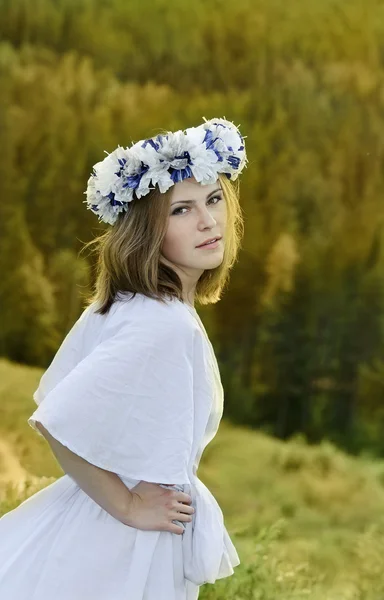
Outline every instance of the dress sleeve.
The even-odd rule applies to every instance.
[[[82,341],[84,336],[83,331],[84,325],[87,321],[91,313],[92,306],[86,308],[79,318],[74,324],[63,340],[53,359],[48,367],[45,371],[40,379],[39,386],[33,394],[33,399],[38,406],[45,397],[55,386],[63,378],[74,368],[79,361],[78,358],[82,351]]]
[[[173,319],[145,320],[123,323],[115,334],[98,344],[95,349],[76,365],[44,398],[28,420],[28,424],[42,436],[36,426],[36,421],[40,422],[57,440],[90,463],[129,478],[160,483],[178,484],[189,483],[188,470],[193,441],[194,406],[193,389],[193,332],[188,323]]]

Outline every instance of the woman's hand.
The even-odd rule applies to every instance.
[[[168,531],[178,534],[183,534],[184,529],[171,521],[175,520],[184,521],[192,521],[192,514],[196,511],[191,505],[192,499],[189,494],[171,489],[168,490],[153,482],[140,481],[137,485],[130,489],[132,496],[125,524],[138,529]]]

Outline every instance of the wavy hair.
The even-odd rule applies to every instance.
[[[182,283],[176,272],[169,266],[161,262],[161,250],[163,241],[166,234],[169,212],[171,188],[162,194],[157,187],[146,195],[129,203],[127,212],[120,213],[114,225],[101,234],[84,245],[81,252],[92,246],[96,255],[96,279],[91,292],[85,295],[86,307],[94,302],[98,304],[97,313],[106,314],[118,295],[139,293],[161,301],[167,296],[176,297],[183,302],[182,293]],[[195,301],[202,305],[217,303],[229,279],[230,270],[236,261],[244,232],[244,221],[240,204],[239,180],[231,181],[223,174],[218,174],[227,208],[227,219],[223,260],[216,268],[204,270],[197,283],[194,295]]]

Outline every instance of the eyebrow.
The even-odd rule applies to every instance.
[[[180,201],[176,201],[170,205],[172,206],[179,203],[191,204],[195,204],[196,202],[196,200],[178,200]],[[207,195],[207,199],[215,193],[220,192],[222,192],[222,188],[218,188],[214,190],[209,194]]]

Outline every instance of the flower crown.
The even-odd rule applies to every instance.
[[[214,118],[208,121],[203,117],[205,122],[198,126],[172,132],[136,142],[130,147],[124,148],[119,146],[111,153],[104,159],[93,166],[93,172],[87,182],[86,198],[87,207],[98,216],[100,221],[113,225],[121,212],[126,211],[135,194],[136,198],[144,197],[151,190],[150,183],[157,185],[161,193],[165,192],[174,184],[187,178],[193,177],[203,185],[215,184],[219,173],[224,173],[230,180],[235,180],[248,162],[245,149],[244,138],[234,124],[224,118]]]

